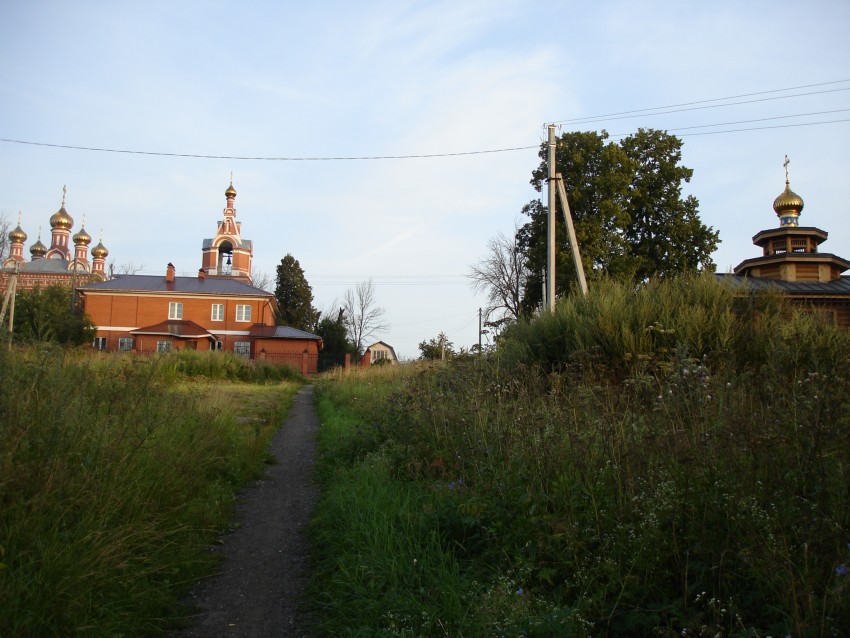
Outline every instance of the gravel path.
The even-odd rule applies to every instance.
[[[315,453],[315,436],[318,424],[313,405],[313,386],[305,385],[298,392],[285,422],[271,442],[270,451],[278,461],[269,467],[265,477],[248,487],[239,497],[236,516],[238,527],[223,538],[221,571],[203,582],[191,592],[190,598],[200,609],[192,627],[173,634],[174,638],[266,638],[307,636],[308,619],[298,609],[308,579],[309,545],[305,529],[318,496],[318,489],[313,480],[313,465]]]

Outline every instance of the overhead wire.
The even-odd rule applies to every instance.
[[[413,154],[346,156],[246,156],[154,151],[62,144],[0,137],[0,142],[41,147],[96,152],[179,158],[243,161],[283,161],[287,162],[310,161],[356,161],[401,160],[458,157],[540,149],[540,144],[468,151]],[[551,121],[562,129],[565,125],[578,124],[591,124],[609,121],[717,108],[845,91],[850,91],[850,87],[845,87],[785,95],[781,95],[734,102],[728,101],[746,97],[751,97],[850,82],[850,78],[772,90],[763,91],[677,104],[569,119]],[[778,126],[757,127],[683,134],[692,136],[718,134],[768,129],[840,123],[849,120],[839,119],[826,121]],[[800,117],[804,115],[788,115],[722,124],[712,124],[666,129],[672,131],[722,126],[793,117]],[[806,114],[812,115],[836,112],[849,109]],[[612,137],[624,136],[628,134],[617,134]]]
[[[599,115],[593,115],[580,118],[557,120],[550,122],[554,124],[579,123],[588,120],[600,120],[615,119],[621,116],[647,114],[651,111],[656,111],[707,104],[741,98],[815,87],[850,82],[850,79],[845,79],[813,84],[737,95],[676,104],[671,105],[618,112]],[[784,99],[790,97],[798,97],[829,92],[849,90],[846,87],[830,91],[826,91],[806,93],[789,96],[777,96],[773,98],[735,103],[731,105],[744,104],[759,101],[767,101],[775,99]],[[722,104],[706,108],[715,108],[728,105]],[[683,111],[692,109],[680,109]],[[681,112],[679,111],[667,111],[671,112]]]

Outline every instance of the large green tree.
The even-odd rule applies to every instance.
[[[287,254],[281,261],[277,268],[275,295],[280,311],[279,324],[293,327],[302,330],[314,330],[317,317],[317,313],[312,304],[313,300],[312,290],[299,263],[291,254]]]
[[[16,337],[26,340],[45,341],[77,346],[90,343],[94,338],[96,327],[88,316],[83,314],[79,299],[72,300],[72,290],[66,286],[55,284],[42,289],[38,287],[30,290],[21,290],[15,296],[14,333]]]
[[[563,175],[585,271],[589,274],[604,274],[615,278],[641,281],[653,277],[714,268],[711,255],[719,242],[718,233],[700,221],[697,199],[691,195],[682,197],[682,185],[690,181],[693,170],[680,165],[682,141],[663,131],[640,129],[617,143],[608,140],[607,132],[571,132],[562,134],[557,140],[555,172]],[[547,207],[539,198],[526,205],[522,211],[531,219],[517,231],[519,243],[526,255],[529,272],[523,297],[523,310],[528,312],[541,303],[543,276],[546,264]],[[571,290],[576,278],[560,203],[557,212],[556,292],[562,294]],[[540,150],[541,163],[532,175],[531,184],[540,192],[546,184],[548,172],[546,143]]]

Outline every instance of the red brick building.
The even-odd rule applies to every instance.
[[[252,286],[251,271],[253,255],[252,242],[241,238],[241,223],[236,221],[235,192],[232,183],[225,192],[227,205],[214,237],[203,241],[201,264],[197,276],[176,276],[174,266],[169,263],[163,275],[120,275],[108,280],[78,287],[86,312],[97,326],[94,348],[107,351],[163,352],[177,349],[230,351],[250,358],[291,365],[306,373],[315,373],[322,340],[316,335],[275,324],[279,313],[274,294]]]

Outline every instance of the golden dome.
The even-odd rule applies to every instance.
[[[10,232],[8,236],[10,243],[23,243],[26,241],[27,237],[26,233],[21,229],[20,224],[16,228]]]
[[[39,239],[36,243],[31,246],[29,250],[31,254],[34,258],[42,257],[47,253],[47,248]]]
[[[233,186],[232,181],[231,182],[229,186],[225,192],[225,196],[228,198],[235,197],[237,193]]]
[[[91,254],[93,258],[97,258],[99,259],[107,257],[109,253],[105,246],[100,241],[95,247],[91,249]]]
[[[777,215],[781,216],[789,214],[800,214],[804,207],[804,202],[802,198],[791,190],[788,182],[786,181],[785,191],[774,200],[773,207]]]
[[[52,229],[60,228],[64,230],[69,230],[73,225],[73,218],[66,212],[64,205],[50,218],[50,224]]]
[[[92,238],[85,230],[83,227],[79,232],[75,233],[72,238],[75,245],[81,244],[86,245],[90,245]]]

